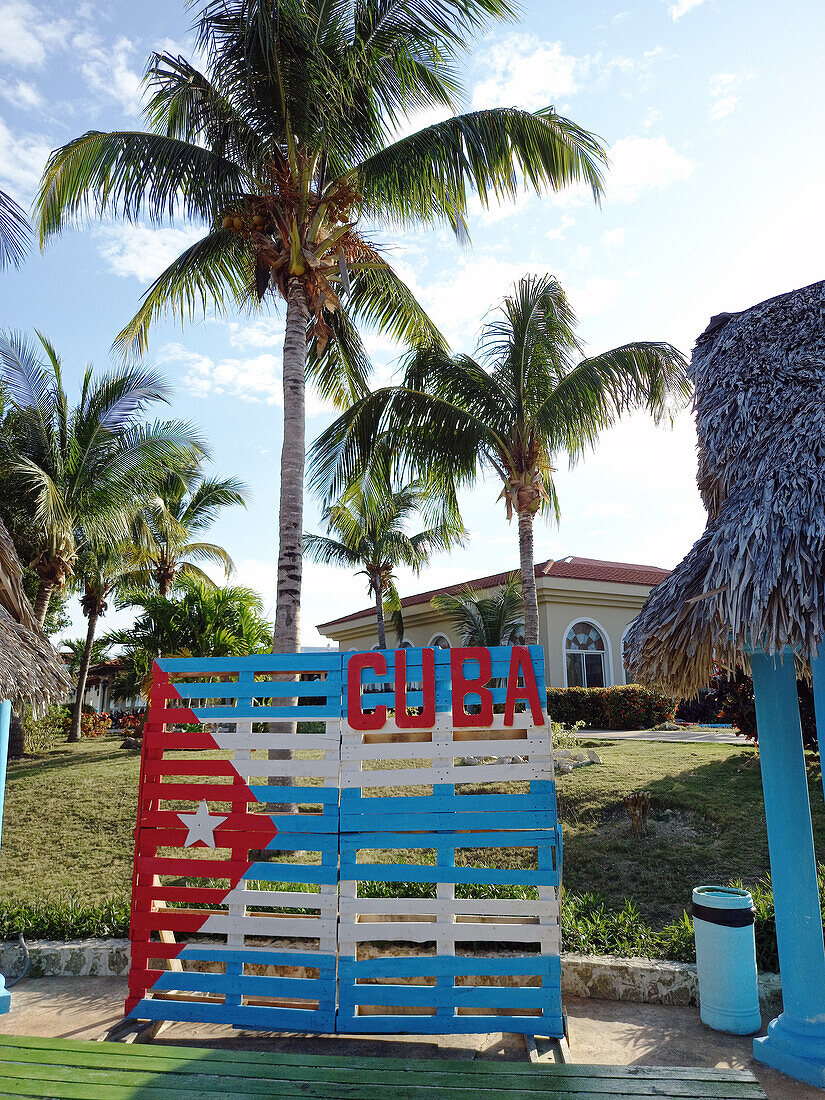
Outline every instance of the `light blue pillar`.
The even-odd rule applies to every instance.
[[[816,866],[793,654],[787,649],[783,656],[770,657],[758,649],[751,656],[758,734],[784,1009],[769,1025],[767,1036],[754,1040],[754,1058],[790,1076],[825,1088],[825,950],[816,873]]]
[[[0,702],[0,840],[2,836],[2,824],[8,753],[10,722],[11,716],[11,704],[8,700]],[[11,1006],[11,997],[5,986],[4,976],[0,973],[0,1014],[8,1013]]]

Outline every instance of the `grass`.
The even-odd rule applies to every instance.
[[[753,888],[769,869],[758,755],[752,748],[714,744],[625,741],[593,741],[604,762],[560,777],[557,786],[564,841],[566,947],[605,951],[623,943],[628,953],[684,957],[690,936],[677,926],[695,884],[738,879]],[[122,933],[130,884],[139,764],[138,753],[120,748],[117,739],[99,739],[55,748],[39,758],[10,764],[0,868],[0,934],[9,934],[22,924],[34,935],[79,929],[74,935]],[[633,838],[621,799],[637,789],[651,792],[650,826],[646,837]],[[808,757],[815,838],[820,855],[825,858],[825,810],[817,758]]]

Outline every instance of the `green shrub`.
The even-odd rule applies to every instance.
[[[549,714],[552,720],[569,727],[581,722],[585,728],[618,730],[649,729],[673,718],[676,702],[661,692],[645,688],[638,685],[620,685],[607,688],[550,688],[547,694]]]
[[[70,714],[70,707],[65,704],[50,706],[42,716],[35,718],[29,708],[24,716],[23,723],[26,753],[36,755],[47,752],[60,740],[64,740],[68,731],[68,722]]]
[[[22,932],[27,939],[71,940],[88,937],[123,938],[128,936],[130,905],[128,897],[112,898],[102,902],[90,903],[69,895],[60,895],[54,898],[31,901],[0,901],[0,940],[12,939]]]

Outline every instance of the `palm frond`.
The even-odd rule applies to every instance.
[[[156,224],[177,216],[212,223],[255,185],[237,165],[203,147],[163,135],[140,132],[104,132],[90,131],[52,153],[46,166],[37,201],[39,238],[41,245],[68,225],[92,214],[99,217],[112,213],[133,222],[143,215]]]
[[[23,260],[30,245],[32,234],[32,228],[22,208],[6,193],[0,190],[0,271],[9,266],[19,267]]]
[[[220,229],[210,233],[185,250],[160,274],[143,295],[143,302],[137,313],[115,338],[114,346],[123,354],[144,354],[148,346],[148,330],[153,321],[168,313],[181,320],[192,319],[199,311],[205,314],[209,305],[223,313],[231,306],[248,307],[252,301],[249,290],[254,274],[251,255],[235,234]]]
[[[588,186],[597,201],[603,192],[602,174],[607,158],[600,140],[571,121],[556,114],[552,108],[534,113],[511,108],[496,108],[463,115],[433,125],[400,140],[368,158],[355,172],[365,215],[385,223],[428,224],[444,221],[459,232],[467,211],[469,194],[475,192],[483,205],[515,199],[523,185],[541,194],[581,182]]]

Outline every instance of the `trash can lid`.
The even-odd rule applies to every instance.
[[[705,907],[725,910],[746,909],[751,909],[753,905],[752,895],[746,890],[737,888],[711,885],[707,885],[694,888],[692,897],[694,903]]]

